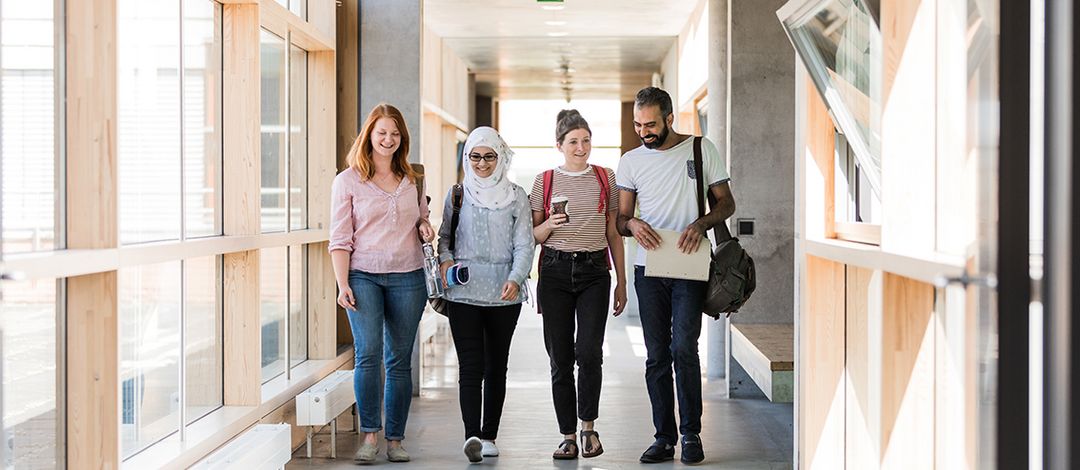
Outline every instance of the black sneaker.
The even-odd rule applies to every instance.
[[[642,463],[658,463],[673,460],[675,451],[673,445],[657,440],[642,454],[639,460]]]
[[[694,464],[702,462],[704,459],[703,447],[699,436],[695,434],[683,436],[681,445],[682,449],[680,458],[681,462],[688,464]]]

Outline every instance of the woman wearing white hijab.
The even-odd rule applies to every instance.
[[[510,345],[524,298],[522,287],[531,269],[534,246],[530,206],[526,192],[506,177],[513,153],[496,131],[489,127],[479,127],[468,136],[461,158],[465,174],[457,228],[452,237],[453,189],[446,197],[438,247],[444,280],[449,266],[456,264],[469,268],[468,284],[448,286],[446,296],[450,325],[459,362],[459,398],[466,439],[463,451],[471,462],[479,462],[486,456],[498,456],[495,444],[505,395],[507,363]]]

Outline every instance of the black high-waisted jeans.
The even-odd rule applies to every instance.
[[[542,313],[545,344],[550,360],[553,400],[560,433],[571,434],[577,431],[577,420],[591,421],[597,419],[602,379],[602,353],[610,296],[611,279],[608,269],[606,251],[570,253],[544,248],[541,258],[538,291],[538,299]],[[574,372],[575,361],[578,368],[576,387]]]

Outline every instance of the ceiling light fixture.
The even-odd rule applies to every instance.
[[[561,5],[542,5],[543,10],[556,11],[563,10],[564,6],[560,4]]]
[[[567,24],[567,22],[565,21],[545,21],[545,24],[549,26],[563,26]]]
[[[546,34],[550,37],[564,37],[568,35],[568,33],[564,31],[561,31],[557,32],[549,32]]]

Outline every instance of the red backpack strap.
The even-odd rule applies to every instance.
[[[595,176],[600,186],[600,200],[598,209],[599,213],[604,214],[609,197],[609,180],[606,168],[596,165],[591,165]],[[606,258],[608,270],[613,267],[613,261],[610,246],[606,250]]]
[[[552,197],[552,191],[554,170],[548,170],[543,173],[542,182],[543,206],[544,204],[545,219],[550,216],[550,205]]]
[[[609,182],[606,169],[597,165],[591,165],[592,169],[600,187],[600,199],[598,207],[598,212],[602,214],[605,212],[606,207],[609,197]]]

